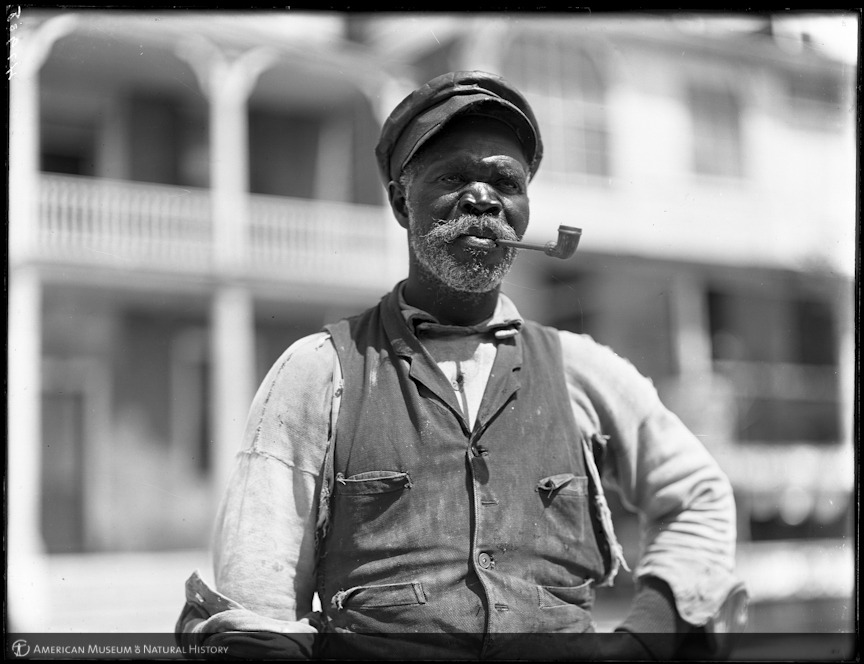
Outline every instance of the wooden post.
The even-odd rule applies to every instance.
[[[74,16],[58,16],[32,28],[20,11],[11,20],[9,79],[10,85],[9,202],[8,375],[8,469],[7,594],[9,623],[12,631],[39,631],[45,620],[45,547],[41,532],[41,396],[42,284],[38,269],[31,264],[38,226],[39,168],[39,72],[55,42],[74,28],[76,22]]]
[[[240,449],[246,419],[255,388],[255,326],[253,297],[245,286],[237,283],[235,278],[248,259],[246,250],[249,221],[249,192],[248,99],[260,74],[276,60],[274,54],[266,49],[255,49],[231,56],[202,38],[184,43],[177,54],[191,64],[210,103],[210,133],[211,151],[210,168],[215,250],[215,266],[220,276],[220,283],[214,294],[211,310],[211,340],[212,398],[210,408],[213,436],[213,466],[212,485],[215,497],[221,496],[227,483],[236,453]]]

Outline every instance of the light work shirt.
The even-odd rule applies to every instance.
[[[603,472],[604,485],[618,492],[624,505],[640,514],[640,551],[624,551],[628,558],[638,561],[633,576],[655,576],[671,586],[679,614],[692,625],[703,625],[715,614],[737,580],[734,575],[736,531],[735,507],[730,483],[701,442],[661,402],[652,383],[623,358],[587,336],[559,330],[568,396],[580,430],[598,430],[608,437]],[[310,613],[316,588],[316,536],[322,467],[332,427],[334,397],[341,394],[338,360],[328,333],[322,332],[305,337],[288,348],[270,370],[252,402],[242,445],[218,515],[213,544],[216,589],[251,612],[268,619],[297,621]],[[502,293],[492,318],[460,335],[451,334],[431,316],[400,301],[404,317],[453,386],[463,410],[473,422],[495,355],[495,339],[519,333],[522,321],[512,301]]]

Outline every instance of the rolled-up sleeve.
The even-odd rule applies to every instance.
[[[585,426],[596,427],[608,437],[607,460],[603,469],[604,480],[619,493],[624,504],[639,514],[641,539],[638,564],[634,571],[634,577],[654,576],[667,582],[672,589],[680,616],[693,625],[704,625],[717,611],[737,580],[734,573],[736,533],[735,505],[730,482],[701,442],[680,420],[663,405],[652,383],[612,350],[596,343],[590,337],[562,332],[561,337],[568,388],[575,412],[584,413]]]
[[[302,339],[291,346],[273,366],[258,390],[251,407],[241,447],[217,517],[213,541],[215,581],[218,591],[255,613],[278,620],[299,620],[311,610],[315,584],[315,529],[321,470],[328,440],[335,352],[327,334],[319,333]]]

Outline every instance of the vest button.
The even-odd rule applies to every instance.
[[[492,558],[489,554],[485,552],[481,552],[478,556],[477,561],[480,567],[484,569],[489,569],[494,566],[494,562]]]

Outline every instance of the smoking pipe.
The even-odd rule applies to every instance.
[[[536,244],[510,240],[496,239],[496,244],[517,248],[522,248],[542,251],[548,256],[563,259],[570,258],[575,252],[578,246],[583,231],[579,228],[561,225],[558,229],[558,235],[557,242],[549,242],[545,244]]]

